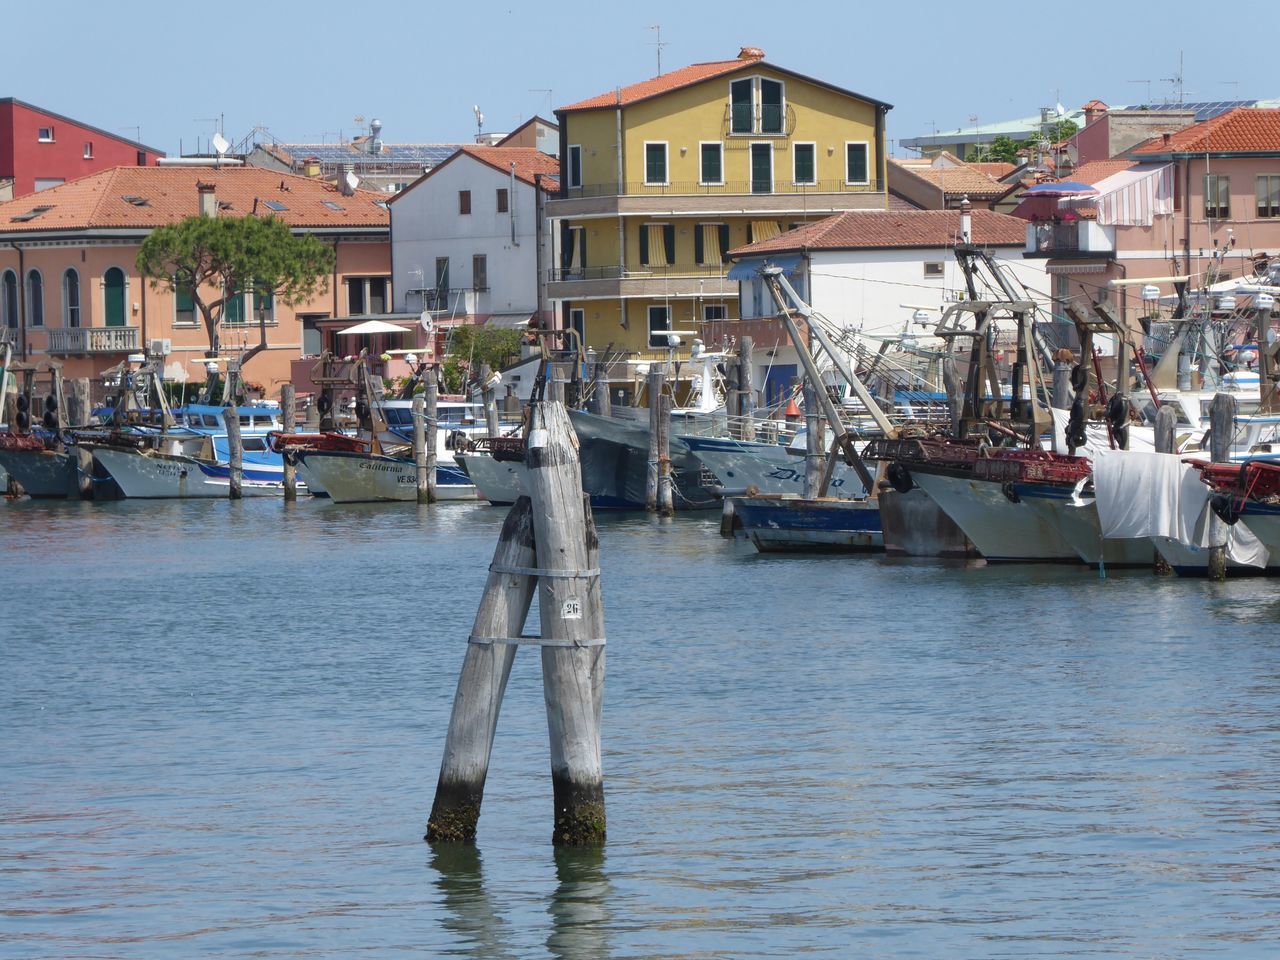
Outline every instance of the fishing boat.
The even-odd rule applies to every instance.
[[[884,543],[878,503],[872,499],[812,498],[784,496],[744,496],[731,498],[735,521],[760,553],[803,552],[858,553],[884,551]]]
[[[78,465],[75,457],[62,450],[55,436],[45,434],[0,432],[0,470],[11,476],[28,496],[37,499],[64,499],[78,495]]]

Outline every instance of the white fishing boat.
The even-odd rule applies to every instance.
[[[230,479],[230,465],[190,456],[86,441],[81,443],[110,474],[127,498],[152,499],[228,498]],[[244,497],[283,496],[282,470],[256,467],[245,465],[240,489]]]
[[[412,458],[367,452],[298,449],[295,453],[299,477],[319,483],[335,503],[417,501],[417,479],[416,464]],[[473,501],[477,499],[476,486],[453,459],[453,451],[446,451],[451,461],[437,463],[436,478],[436,495],[438,501]]]

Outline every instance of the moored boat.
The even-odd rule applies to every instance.
[[[735,520],[759,552],[811,552],[844,553],[878,552],[884,549],[879,508],[875,500],[863,499],[856,500],[832,498],[811,499],[783,496],[745,496],[731,498]]]

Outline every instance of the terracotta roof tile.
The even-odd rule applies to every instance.
[[[295,228],[382,228],[389,231],[389,212],[383,205],[387,195],[359,189],[348,197],[327,181],[255,167],[119,167],[81,178],[36,194],[0,204],[0,234],[110,228],[145,229],[172,223],[200,213],[197,183],[213,183],[220,216],[241,216],[255,212],[260,216],[274,216]],[[30,220],[15,220],[41,205],[51,208]],[[281,207],[278,211],[267,206],[268,201]]]
[[[761,62],[763,57],[752,56],[747,58],[693,64],[637,83],[559,108],[558,112],[565,112],[614,107],[620,103],[624,106],[750,66]]]
[[[1064,180],[1082,183],[1091,186],[1110,176],[1128,169],[1135,165],[1133,161],[1125,159],[1112,159],[1090,162],[1082,165],[1063,177]]]
[[[1005,162],[975,162],[968,165],[972,168],[996,180],[1001,180],[1019,168],[1014,164]]]
[[[1236,108],[1211,119],[1195,124],[1169,135],[1167,140],[1161,136],[1130,152],[1131,156],[1161,155],[1172,153],[1280,153],[1280,108]]]
[[[529,185],[535,185],[534,174],[543,174],[543,190],[552,191],[558,189],[558,179],[560,171],[560,164],[557,158],[534,148],[520,147],[483,146],[464,146],[461,151],[504,173],[509,173],[514,163],[516,177]]]
[[[994,199],[1002,197],[1010,191],[1010,186],[994,179],[966,164],[956,166],[936,167],[905,166],[895,161],[890,161],[939,188],[949,195],[966,195],[976,199]]]
[[[774,238],[734,249],[729,254],[735,257],[748,257],[761,254],[795,252],[802,249],[823,250],[941,247],[955,244],[959,232],[960,212],[956,210],[935,211],[931,210],[891,211],[849,211],[800,227]],[[984,246],[1022,246],[1025,242],[1026,221],[1007,215],[977,208],[971,212],[974,243]]]

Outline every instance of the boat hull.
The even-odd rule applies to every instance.
[[[308,478],[314,477],[335,503],[384,502],[417,502],[417,480],[416,467],[413,461],[384,456],[342,451],[312,451],[300,450],[296,454],[300,474]],[[463,471],[454,464],[438,464],[436,478],[437,501],[476,500],[476,488]]]
[[[1229,576],[1280,575],[1280,506],[1248,501],[1239,518],[1269,551],[1269,557],[1265,568],[1239,564],[1228,559],[1226,567]],[[1204,577],[1208,571],[1209,548],[1182,543],[1167,537],[1153,537],[1151,542],[1179,576]]]
[[[759,552],[815,552],[832,553],[880,552],[884,549],[879,508],[875,501],[825,500],[767,497],[736,497],[732,499],[735,518],[740,522],[742,530]]]
[[[125,497],[131,499],[196,499],[229,498],[230,468],[226,465],[197,460],[187,456],[153,453],[143,453],[134,449],[85,444],[97,460],[116,482]],[[280,471],[262,471],[245,469],[241,485],[242,497],[277,497],[283,495],[283,484]]]
[[[712,472],[727,491],[745,491],[753,487],[761,494],[803,494],[805,485],[805,462],[803,456],[797,456],[781,445],[739,441],[727,438],[685,437],[685,441],[698,459]],[[845,463],[838,462],[828,490],[834,496],[855,497],[865,493],[857,473]]]
[[[1091,566],[1150,568],[1155,563],[1156,550],[1148,538],[1104,538],[1095,500],[1089,499],[1078,502],[1072,496],[1073,489],[1064,486],[1040,484],[1015,484],[1014,489],[1024,503],[1062,536],[1075,551],[1080,560]]]
[[[0,450],[0,470],[7,473],[21,486],[28,496],[39,499],[62,499],[78,497],[78,475],[76,458],[66,453],[40,450]]]
[[[956,524],[923,490],[917,488],[904,493],[893,490],[882,490],[878,496],[885,549],[889,555],[968,560],[979,558],[978,551]]]
[[[1024,503],[1015,503],[1006,496],[1000,483],[927,471],[914,464],[910,470],[914,480],[938,505],[964,533],[984,558],[990,562],[1080,563],[1080,559],[1069,543],[1037,513]]]
[[[457,455],[457,460],[475,486],[478,497],[494,505],[510,505],[525,492],[523,481],[525,466],[521,461],[498,461],[488,454],[466,453]]]

